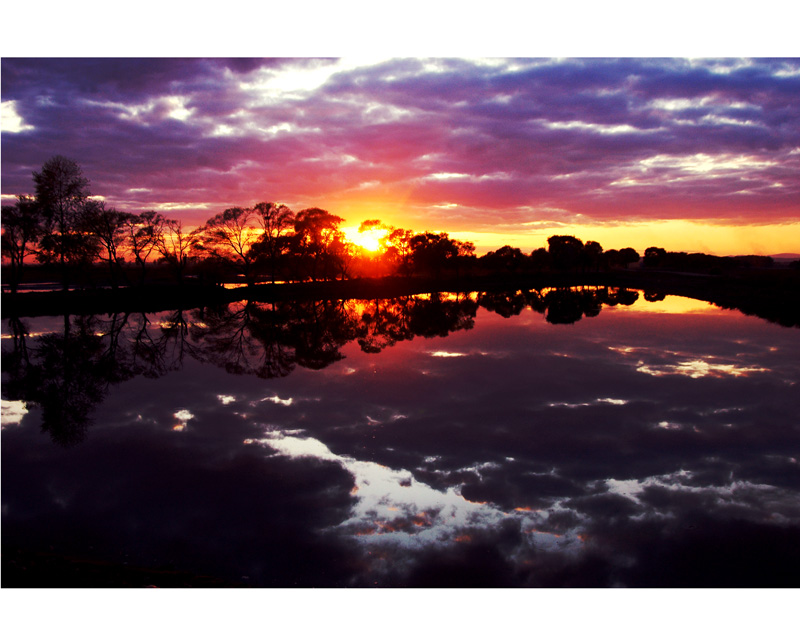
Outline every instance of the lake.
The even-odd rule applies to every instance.
[[[691,299],[604,287],[508,293],[434,294],[393,299],[246,304],[148,314],[27,318],[3,321],[2,500],[3,586],[504,587],[743,587],[800,586],[800,331]]]

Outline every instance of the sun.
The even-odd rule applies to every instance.
[[[358,227],[342,227],[341,229],[344,233],[347,240],[352,243],[370,252],[377,252],[381,250],[380,240],[388,233],[385,229],[375,229],[359,232]]]

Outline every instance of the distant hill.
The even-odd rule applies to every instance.
[[[776,260],[782,260],[780,261],[788,260],[790,261],[800,259],[800,254],[796,253],[783,253],[779,254],[774,254],[769,256]]]

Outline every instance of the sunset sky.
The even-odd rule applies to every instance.
[[[546,245],[547,236],[564,233],[598,241],[606,248],[662,246],[667,249],[725,254],[800,252],[800,59],[569,58],[565,59],[430,58],[130,59],[32,59],[2,58],[2,204],[34,189],[30,174],[56,153],[79,162],[94,194],[120,209],[137,213],[151,208],[195,226],[232,205],[249,206],[264,200],[286,203],[295,211],[316,205],[344,218],[348,227],[370,218],[417,231],[443,231],[476,244],[478,255],[508,243],[528,251]]]

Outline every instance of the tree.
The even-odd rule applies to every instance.
[[[2,255],[10,261],[10,287],[12,292],[16,292],[20,281],[25,258],[36,254],[35,243],[43,233],[41,211],[36,201],[29,197],[19,194],[16,205],[2,206]]]
[[[42,261],[57,261],[60,265],[64,290],[68,289],[68,265],[85,257],[91,246],[93,238],[89,235],[82,233],[80,227],[86,212],[86,207],[90,193],[88,189],[89,183],[83,176],[80,166],[72,160],[58,155],[48,160],[43,166],[41,172],[33,172],[37,201],[43,217],[44,227],[39,256]]]
[[[281,257],[288,249],[288,236],[294,227],[294,214],[286,205],[280,205],[270,202],[260,202],[253,207],[253,211],[263,232],[254,248],[257,254],[265,259],[270,267],[271,283],[275,284],[277,267]]]
[[[459,245],[445,233],[438,234],[427,232],[412,237],[409,241],[411,252],[411,261],[415,269],[420,269],[432,273],[434,277],[438,278],[442,270],[459,255]]]
[[[477,258],[475,255],[475,248],[474,243],[466,241],[456,240],[451,240],[456,248],[456,255],[453,261],[456,271],[456,278],[458,279],[461,269],[468,270],[477,262]]]
[[[551,257],[553,265],[556,269],[563,270],[570,270],[576,268],[580,263],[580,257],[584,247],[583,242],[573,236],[561,235],[548,237],[548,252]]]
[[[338,234],[332,241],[329,246],[330,263],[334,266],[339,273],[343,281],[350,276],[350,270],[357,257],[361,254],[361,249],[351,242],[347,241],[343,234]]]
[[[644,253],[643,263],[645,267],[660,267],[667,253],[665,249],[653,246],[647,248]]]
[[[254,215],[252,210],[234,206],[208,220],[198,231],[199,243],[202,247],[202,251],[214,258],[234,268],[240,268],[248,285],[252,283],[253,247],[260,238],[260,233],[252,223]]]
[[[132,214],[106,207],[104,202],[92,202],[86,209],[86,214],[82,228],[92,234],[97,240],[93,247],[93,256],[100,261],[108,265],[110,278],[114,289],[118,287],[117,275],[122,257],[120,253],[126,238],[126,226]]]
[[[640,256],[636,250],[632,248],[628,247],[620,250],[619,257],[623,267],[627,269],[629,264],[636,263],[640,260]]]
[[[369,219],[364,221],[359,225],[358,232],[361,233],[376,230],[387,230],[391,227],[388,227],[378,219]]]
[[[585,243],[581,254],[581,260],[584,270],[588,268],[595,270],[599,269],[603,252],[602,246],[598,242],[589,240]]]
[[[410,240],[414,235],[412,231],[400,228],[388,227],[388,233],[379,242],[384,251],[384,259],[394,264],[394,267],[401,275],[406,276],[410,275],[411,267],[411,249]]]
[[[179,283],[182,283],[189,256],[190,250],[196,246],[199,240],[198,229],[188,232],[183,229],[182,221],[167,219],[164,223],[164,231],[159,239],[157,248],[163,259],[173,268]]]
[[[340,239],[343,235],[338,226],[343,222],[343,218],[333,215],[324,210],[317,208],[303,209],[296,215],[294,224],[296,244],[295,248],[299,258],[308,268],[310,277],[314,282],[321,274],[326,279],[332,271],[331,247],[335,239]]]
[[[140,284],[144,283],[147,260],[153,251],[157,251],[162,239],[166,221],[163,216],[153,211],[147,211],[137,215],[132,215],[125,221],[126,246],[130,251],[141,270]]]
[[[538,248],[531,252],[529,263],[532,269],[536,271],[541,271],[548,270],[552,264],[552,257],[546,248]]]
[[[627,269],[630,263],[638,262],[640,258],[638,252],[631,248],[624,248],[620,250],[612,249],[604,252],[603,257],[606,263],[609,268],[620,267]]]
[[[478,260],[487,268],[493,271],[506,271],[510,273],[515,273],[523,269],[526,264],[526,257],[519,248],[512,248],[508,244],[494,251],[490,251]]]

